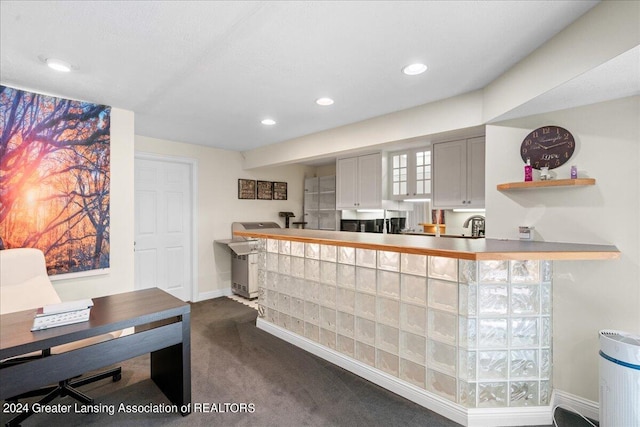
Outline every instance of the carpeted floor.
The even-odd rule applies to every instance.
[[[411,426],[450,427],[459,425],[266,333],[255,327],[256,310],[225,297],[192,304],[192,401],[210,409],[183,417],[178,414],[119,413],[120,404],[146,409],[151,403],[156,408],[170,403],[149,378],[149,356],[142,356],[122,363],[123,375],[119,382],[113,383],[108,380],[85,386],[81,389],[96,400],[94,407],[99,413],[77,413],[73,401],[67,397],[53,401],[49,408],[70,407],[71,414],[36,414],[24,422],[22,426],[63,426],[67,427],[93,425],[108,426],[353,426]],[[575,426],[588,425],[572,415],[560,411],[557,417],[559,426]],[[11,417],[4,410],[0,418],[3,424]],[[211,412],[214,404],[220,410]]]

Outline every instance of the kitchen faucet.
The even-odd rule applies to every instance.
[[[471,237],[477,237],[484,236],[485,232],[485,217],[481,215],[474,215],[466,219],[463,225],[464,228],[468,228],[471,222]]]

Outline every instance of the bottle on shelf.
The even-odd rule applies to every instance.
[[[526,182],[531,181],[533,180],[533,176],[532,167],[530,163],[530,159],[528,157],[525,165],[524,168],[524,181]]]

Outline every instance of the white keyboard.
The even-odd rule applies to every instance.
[[[89,308],[93,306],[93,301],[90,299],[82,299],[80,300],[76,300],[47,305],[38,310],[38,315],[47,315],[61,313]]]
[[[93,303],[90,299],[88,300],[71,301],[58,304],[49,305],[39,309],[35,317],[31,331],[39,330],[88,321],[90,316],[90,309]]]

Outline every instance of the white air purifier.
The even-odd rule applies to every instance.
[[[602,330],[599,335],[600,339],[600,354],[599,370],[600,374],[599,411],[599,421],[601,427],[640,427],[640,336],[613,330]]]

